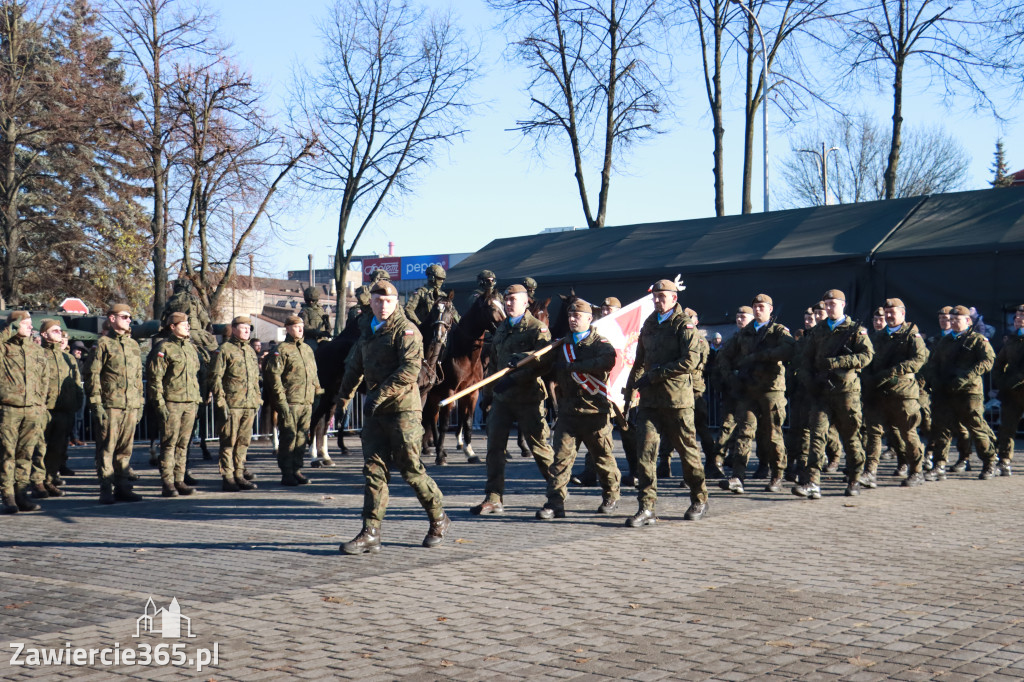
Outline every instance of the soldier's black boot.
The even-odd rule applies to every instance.
[[[130,484],[122,483],[114,486],[114,496],[117,501],[128,502],[134,502],[143,500],[142,496],[134,492]]]
[[[33,512],[41,509],[40,505],[33,502],[29,499],[27,489],[23,488],[15,490],[15,501],[17,508],[20,512]]]
[[[962,473],[969,470],[969,458],[960,457],[949,470],[954,473]]]
[[[243,491],[252,490],[257,488],[257,484],[254,483],[248,480],[242,475],[235,475],[235,482],[238,489]]]
[[[140,480],[140,475],[136,472],[129,466],[124,473],[125,477],[130,481],[136,481]]]
[[[1000,460],[998,464],[998,468],[1000,476],[1012,476],[1011,462],[1007,460]]]
[[[174,487],[180,495],[185,496],[191,495],[195,493],[195,489],[188,484],[183,481],[181,482],[175,482]]]
[[[640,508],[636,514],[626,519],[625,525],[629,527],[641,527],[647,525],[653,525],[658,521],[653,510],[650,509]]]
[[[684,514],[684,520],[693,521],[697,521],[702,519],[708,514],[708,502],[693,502],[689,507]]]
[[[565,512],[564,507],[558,506],[554,506],[548,503],[535,513],[536,520],[551,520],[557,518],[565,518]]]
[[[198,484],[198,480],[193,477],[188,470],[185,471],[183,482],[189,486],[193,486]]]
[[[294,487],[299,485],[298,481],[295,477],[294,473],[290,472],[283,472],[281,482],[281,486]]]
[[[916,472],[908,475],[908,477],[901,482],[901,487],[915,487],[923,485],[925,481],[924,475],[920,472]]]
[[[238,492],[240,489],[238,484],[233,476],[224,476],[222,482],[222,491],[227,492]]]
[[[996,471],[994,463],[990,461],[984,463],[982,470],[979,475],[979,480],[989,480],[999,475]]]
[[[162,493],[161,493],[163,497],[177,497],[179,494],[174,486],[173,482],[164,481],[162,484]]]
[[[310,480],[301,473],[300,471],[296,470],[293,475],[298,485],[306,485],[310,483]]]
[[[877,488],[877,477],[875,471],[864,471],[859,478],[859,485],[865,488],[872,489]]]
[[[0,507],[0,511],[4,514],[15,514],[19,511],[15,497],[12,495],[3,494],[2,497],[2,507]]]
[[[341,545],[340,548],[341,553],[349,555],[356,555],[366,553],[378,553],[381,549],[379,528],[372,528],[364,525],[360,533],[352,540]]]
[[[782,491],[782,477],[774,473],[765,488],[765,492],[769,492],[776,493]]]
[[[246,480],[251,482],[256,480],[255,475],[247,469],[244,469],[243,472],[242,477]]]
[[[99,502],[102,504],[114,504],[116,501],[113,491],[113,487],[112,483],[104,481],[105,482],[101,482],[101,486],[99,498]]]
[[[708,458],[705,469],[705,475],[706,479],[725,478],[725,474],[721,467],[718,458]]]
[[[946,467],[942,464],[936,464],[933,468],[926,473],[924,477],[926,481],[934,482],[935,481],[946,480]]]
[[[59,488],[55,483],[49,482],[45,482],[44,485],[48,493],[49,497],[60,497],[64,495],[64,491]]]
[[[445,512],[439,519],[431,521],[428,531],[422,543],[423,547],[431,548],[439,546],[443,541],[444,536],[450,525],[450,519]]]
[[[31,485],[31,496],[37,499],[45,499],[49,497],[49,494],[43,483],[35,483]]]

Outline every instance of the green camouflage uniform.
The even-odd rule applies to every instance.
[[[245,469],[247,452],[251,440],[256,412],[262,405],[259,382],[259,362],[254,350],[248,342],[231,337],[218,350],[214,355],[210,381],[215,405],[220,414],[219,438],[220,442],[219,466],[223,478],[241,477]]]
[[[0,332],[0,370],[3,378],[0,382],[0,472],[0,487],[4,496],[14,498],[16,491],[23,491],[29,486],[32,476],[32,464],[34,453],[45,448],[44,434],[49,416],[47,406],[52,399],[51,369],[45,353],[31,338],[23,338],[17,334],[19,324],[15,323]]]
[[[206,329],[210,323],[210,318],[209,314],[198,298],[189,291],[178,291],[168,300],[161,316],[161,327],[165,330],[169,328],[169,317],[174,312],[180,312],[188,315],[190,326],[190,338],[194,345],[204,368],[208,367],[212,352],[217,349],[216,337]],[[204,394],[207,389],[203,388]]]
[[[755,438],[768,451],[758,455],[761,461],[769,465],[772,479],[780,478],[786,468],[787,456],[782,427],[786,417],[785,378],[785,365],[792,357],[795,350],[795,342],[786,327],[780,324],[767,322],[758,330],[756,321],[752,321],[734,335],[716,360],[732,394],[736,397],[736,409],[737,431],[735,435],[731,460],[733,477],[743,481]]]
[[[700,350],[697,331],[678,303],[667,319],[659,324],[656,310],[645,320],[641,329],[634,364],[627,385],[634,386],[644,376],[650,377],[650,383],[641,389],[637,416],[638,476],[638,499],[640,508],[654,511],[657,497],[656,461],[661,437],[669,438],[682,460],[684,481],[688,485],[691,503],[702,504],[707,501],[705,478],[696,439],[694,419],[694,398],[691,373],[700,362]]]
[[[77,360],[69,353],[61,349],[60,344],[52,344],[44,339],[42,347],[50,367],[50,400],[47,406],[50,414],[50,418],[45,437],[45,480],[52,483],[58,475],[61,468],[66,465],[68,440],[75,421],[75,417],[84,400],[84,390]]]
[[[499,382],[509,379],[512,385],[504,391],[494,391],[493,400],[487,421],[487,452],[486,457],[487,479],[485,490],[486,502],[501,503],[504,490],[505,454],[512,425],[516,422],[545,480],[549,480],[553,454],[552,448],[548,443],[549,430],[545,417],[544,399],[548,396],[540,375],[541,363],[532,363],[505,376]],[[527,311],[514,327],[509,320],[500,323],[494,333],[491,346],[491,367],[495,370],[504,369],[512,361],[519,361],[529,353],[547,346],[552,341],[547,327]]]
[[[605,384],[616,361],[616,352],[609,342],[592,329],[584,339],[554,349],[545,356],[545,367],[554,366],[559,389],[556,421],[553,438],[554,454],[547,486],[547,506],[554,509],[563,508],[569,482],[580,442],[584,444],[593,458],[605,500],[619,500],[621,475],[612,450],[612,428],[610,420],[611,407],[607,394],[593,383],[594,379]],[[575,358],[571,363],[565,353],[570,347]],[[592,394],[580,381],[596,392]]]
[[[278,345],[266,366],[265,385],[269,387],[271,396],[278,414],[278,426],[280,433],[278,456],[279,467],[285,477],[292,476],[302,468],[310,424],[313,402],[323,391],[319,383],[314,355],[308,344],[289,336],[286,340]]]
[[[332,331],[329,314],[324,309],[319,302],[303,303],[298,316],[303,321],[304,327],[303,335],[306,343],[315,351],[320,340],[330,338]]]
[[[811,432],[809,459],[802,483],[820,484],[820,471],[826,460],[826,448],[830,428],[833,424],[838,431],[847,459],[847,474],[852,484],[857,482],[864,467],[864,452],[860,434],[862,418],[860,371],[870,363],[874,351],[866,330],[858,326],[849,316],[845,317],[831,330],[827,319],[810,330],[804,367],[811,391],[812,399],[809,421]]]
[[[171,337],[158,344],[151,355],[148,367],[148,393],[156,413],[160,416],[161,430],[161,479],[165,486],[184,483],[187,455],[198,407],[203,400],[201,386],[205,386],[205,376],[201,376],[202,367],[198,352],[190,339]]]
[[[96,457],[97,473],[102,487],[117,486],[131,486],[126,474],[130,464],[136,426],[143,406],[142,358],[139,345],[131,337],[129,332],[119,335],[112,330],[100,337],[89,358],[86,379],[86,392],[96,420]]]
[[[996,447],[999,461],[1007,463],[1012,461],[1015,434],[1024,412],[1024,332],[1018,332],[1007,338],[995,360],[992,375],[992,386],[998,390],[1001,404],[1001,422]]]
[[[916,375],[928,360],[928,352],[921,334],[915,325],[905,321],[896,332],[890,334],[886,328],[873,334],[874,357],[861,376],[864,398],[866,441],[865,472],[876,473],[880,458],[882,437],[887,428],[895,432],[893,446],[902,445],[909,474],[921,473],[923,463],[923,447],[917,431],[921,419],[919,398],[920,390]]]
[[[694,396],[694,418],[697,437],[704,452],[706,463],[717,463],[719,458],[718,445],[712,433],[709,421],[709,411],[706,396],[707,389],[706,378],[710,353],[710,346],[704,334],[698,334],[698,340],[700,351],[698,365],[691,374]]]
[[[955,429],[962,424],[976,445],[979,457],[985,465],[993,465],[995,458],[995,435],[983,418],[984,402],[982,377],[993,367],[995,354],[988,340],[979,333],[968,330],[957,336],[951,333],[938,340],[925,367],[924,371],[933,389],[933,439],[934,444],[933,463],[936,467],[946,464],[950,442]]]
[[[339,395],[344,400],[351,400],[361,381],[365,381],[367,388],[361,437],[364,460],[363,474],[365,478],[363,518],[365,528],[379,528],[389,500],[388,484],[392,465],[409,485],[432,521],[439,521],[443,516],[442,495],[434,481],[425,471],[420,459],[420,450],[423,434],[421,419],[421,406],[417,381],[423,359],[422,335],[398,308],[392,315],[374,331],[371,326],[372,314],[360,322],[360,338],[348,355]]]

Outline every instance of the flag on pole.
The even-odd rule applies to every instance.
[[[622,394],[635,360],[637,345],[642,324],[654,311],[652,296],[644,296],[613,313],[594,322],[592,326],[598,333],[609,341],[616,351],[616,363],[609,376],[607,383],[610,400],[616,403],[622,411],[625,411],[625,403]]]

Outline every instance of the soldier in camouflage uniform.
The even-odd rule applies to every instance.
[[[736,408],[737,398],[731,388],[732,383],[729,377],[722,375],[716,357],[715,373],[722,392],[722,420],[718,440],[718,450],[723,456],[731,451],[733,435],[736,427]],[[742,329],[753,320],[753,310],[748,306],[740,306],[735,315],[735,323],[738,330]],[[735,337],[735,334],[726,341],[718,355],[725,353]]]
[[[572,303],[568,311],[570,336],[565,343],[547,354],[542,362],[545,369],[554,367],[559,391],[558,408],[553,440],[555,454],[550,469],[546,503],[536,514],[537,519],[546,520],[565,517],[564,503],[573,464],[581,441],[592,455],[603,492],[602,502],[596,511],[609,515],[616,506],[620,496],[621,475],[612,451],[611,405],[607,391],[607,380],[616,360],[615,350],[608,341],[590,328],[593,317],[591,304],[579,299]]]
[[[435,547],[441,544],[451,522],[443,509],[443,497],[432,478],[426,473],[419,457],[423,431],[421,423],[421,406],[417,382],[423,359],[423,340],[418,330],[398,308],[398,292],[390,282],[378,282],[371,291],[372,315],[361,324],[360,337],[347,358],[344,377],[339,392],[341,406],[345,408],[364,379],[368,390],[364,405],[364,421],[361,433],[365,480],[362,530],[354,539],[340,546],[340,551],[347,554],[377,553],[380,549],[380,528],[389,498],[388,486],[390,465],[395,467],[411,487],[430,518],[430,527],[423,541],[424,547]]]
[[[536,291],[538,287],[537,281],[531,277],[524,277],[521,283],[526,290],[531,307],[533,305],[536,297]]]
[[[984,402],[982,378],[993,367],[995,355],[986,337],[972,330],[969,309],[964,306],[955,306],[950,313],[951,333],[941,338],[935,346],[924,370],[933,389],[933,424],[934,456],[933,467],[924,478],[930,481],[944,480],[946,476],[946,462],[951,438],[959,423],[968,430],[971,440],[976,444],[983,466],[979,479],[985,480],[995,477],[995,435],[983,418]]]
[[[469,296],[469,307],[476,301],[476,299],[482,297],[490,297],[495,295],[497,281],[494,272],[487,270],[482,270],[477,276],[478,288]]]
[[[1024,412],[1024,305],[1019,305],[1015,313],[1013,334],[1006,339],[995,360],[992,373],[992,385],[997,392],[1001,405],[1001,421],[996,446],[998,458],[998,468],[1001,475],[1010,476],[1014,445],[1014,438]]]
[[[315,351],[320,341],[331,337],[332,331],[329,315],[319,303],[320,295],[320,288],[311,286],[304,289],[304,303],[299,312],[299,317],[303,320],[304,328],[304,341]]]
[[[404,310],[405,317],[415,325],[424,336],[428,333],[426,326],[430,321],[431,314],[438,300],[447,296],[442,289],[446,276],[445,270],[438,264],[431,264],[427,269],[427,286],[420,287],[413,292],[406,303]],[[458,322],[458,313],[456,312],[454,321]]]
[[[131,310],[126,304],[116,304],[107,311],[108,331],[100,337],[89,358],[86,376],[86,392],[95,420],[97,474],[100,481],[100,503],[111,504],[117,501],[136,501],[143,498],[132,491],[129,472],[136,425],[141,418],[143,405],[143,368],[139,345],[131,337]]]
[[[354,294],[356,301],[356,306],[349,310],[346,322],[346,326],[357,318],[370,313],[370,303],[371,299],[370,290],[375,284],[381,281],[390,281],[390,274],[384,269],[379,268],[372,271],[370,282],[362,285],[355,290]]]
[[[190,324],[187,314],[176,312],[167,317],[170,335],[156,346],[148,364],[148,393],[161,424],[161,478],[164,498],[192,494],[196,491],[184,481],[188,449],[199,404],[203,401],[201,386],[205,386],[205,376],[201,376],[202,369],[198,353],[190,338]]]
[[[504,376],[493,384],[493,400],[487,423],[487,452],[486,456],[487,478],[484,501],[469,510],[473,515],[503,513],[505,455],[512,422],[518,422],[519,431],[525,438],[543,477],[549,481],[553,452],[548,442],[549,431],[545,417],[544,401],[547,393],[540,376],[541,364],[531,363]],[[514,367],[530,353],[542,349],[552,341],[547,327],[529,313],[526,288],[516,283],[505,290],[504,305],[508,319],[500,324],[494,333],[490,351],[492,370]]]
[[[783,478],[787,481],[796,482],[798,474],[806,468],[810,440],[809,419],[810,406],[809,389],[805,381],[805,374],[802,370],[803,358],[811,330],[817,323],[812,308],[807,308],[804,313],[804,321],[802,333],[795,338],[793,354],[787,366],[786,380],[787,396],[790,414],[790,427],[786,436],[787,458],[787,468]]]
[[[214,357],[211,376],[211,385],[214,404],[219,414],[219,438],[220,442],[219,465],[222,481],[222,490],[229,492],[255,489],[257,485],[245,477],[247,452],[251,440],[255,416],[262,403],[259,382],[259,361],[254,350],[249,343],[251,331],[251,319],[247,316],[237,316],[231,322],[231,337],[221,345]]]
[[[272,354],[266,370],[265,383],[268,387],[278,414],[280,441],[278,449],[278,461],[282,474],[282,486],[306,485],[309,481],[300,471],[307,444],[313,401],[324,392],[319,383],[313,350],[303,341],[304,326],[300,317],[292,315],[285,321],[288,338],[278,346]]]
[[[795,343],[787,328],[775,322],[773,316],[773,300],[766,294],[759,294],[752,300],[753,320],[737,333],[716,360],[720,365],[720,373],[727,378],[737,402],[736,407],[737,428],[731,458],[732,476],[719,484],[723,489],[738,493],[744,493],[743,483],[749,458],[756,436],[760,434],[759,443],[766,445],[759,457],[760,461],[769,465],[770,479],[765,492],[782,492],[782,475],[786,469],[787,456],[782,429],[786,416],[785,381],[785,364],[791,359],[795,349]]]
[[[61,469],[66,468],[68,440],[75,422],[75,418],[84,401],[84,391],[77,360],[64,349],[64,333],[57,321],[48,319],[42,322],[40,331],[43,349],[50,367],[50,399],[47,405],[50,417],[45,434],[45,479],[42,486],[49,496],[60,496],[64,493],[58,487]]]
[[[7,318],[8,325],[0,334],[0,363],[4,380],[0,381],[0,483],[3,513],[11,513],[37,511],[40,507],[28,498],[33,454],[43,440],[48,416],[47,407],[51,397],[50,369],[44,351],[32,341],[33,326],[30,314],[26,311],[12,311]]]
[[[865,400],[865,414],[867,445],[865,467],[860,479],[860,484],[873,489],[877,484],[877,469],[880,457],[882,434],[887,430],[894,432],[894,441],[898,440],[908,468],[908,477],[902,485],[910,488],[923,484],[923,448],[917,432],[920,419],[919,387],[916,376],[928,359],[928,352],[921,334],[915,325],[906,321],[906,309],[901,299],[892,298],[885,300],[884,313],[885,327],[873,336],[874,356],[862,375]]]
[[[657,492],[656,463],[660,437],[668,438],[681,456],[684,481],[689,489],[691,504],[683,517],[687,520],[699,520],[707,514],[707,494],[704,471],[697,445],[694,421],[694,396],[690,374],[700,360],[698,338],[694,325],[678,303],[678,287],[674,281],[663,279],[654,283],[651,290],[655,311],[642,323],[635,360],[623,393],[627,406],[632,402],[634,389],[641,391],[637,417],[638,481],[638,512],[625,522],[631,528],[656,523],[655,507]]]
[[[844,495],[854,496],[859,494],[858,481],[864,466],[864,453],[860,435],[862,421],[860,371],[869,364],[873,356],[873,348],[865,330],[845,315],[846,297],[842,291],[834,289],[826,292],[822,298],[827,316],[826,321],[816,326],[810,333],[804,368],[809,378],[813,400],[810,419],[811,439],[808,467],[802,481],[791,490],[795,495],[811,499],[820,499],[820,474],[825,455],[830,425],[836,425],[846,453],[848,485]]]

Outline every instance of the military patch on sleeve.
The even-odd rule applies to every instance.
[[[410,336],[414,335],[414,330],[412,329],[408,329],[404,331],[404,335],[406,336]]]
[[[163,352],[162,351],[158,351],[157,354],[158,357],[163,357],[165,356]]]
[[[923,338],[921,333],[917,333],[916,332],[915,337],[919,338]]]
[[[540,330],[542,334],[543,333],[548,333],[548,328],[542,326]]]
[[[860,328],[859,333],[862,335],[867,335],[867,330],[864,328]]]
[[[693,329],[696,327],[692,324],[687,324],[686,323],[685,328],[689,329]]]
[[[275,351],[273,355],[275,356],[275,357],[280,355],[281,354],[277,351]]]

